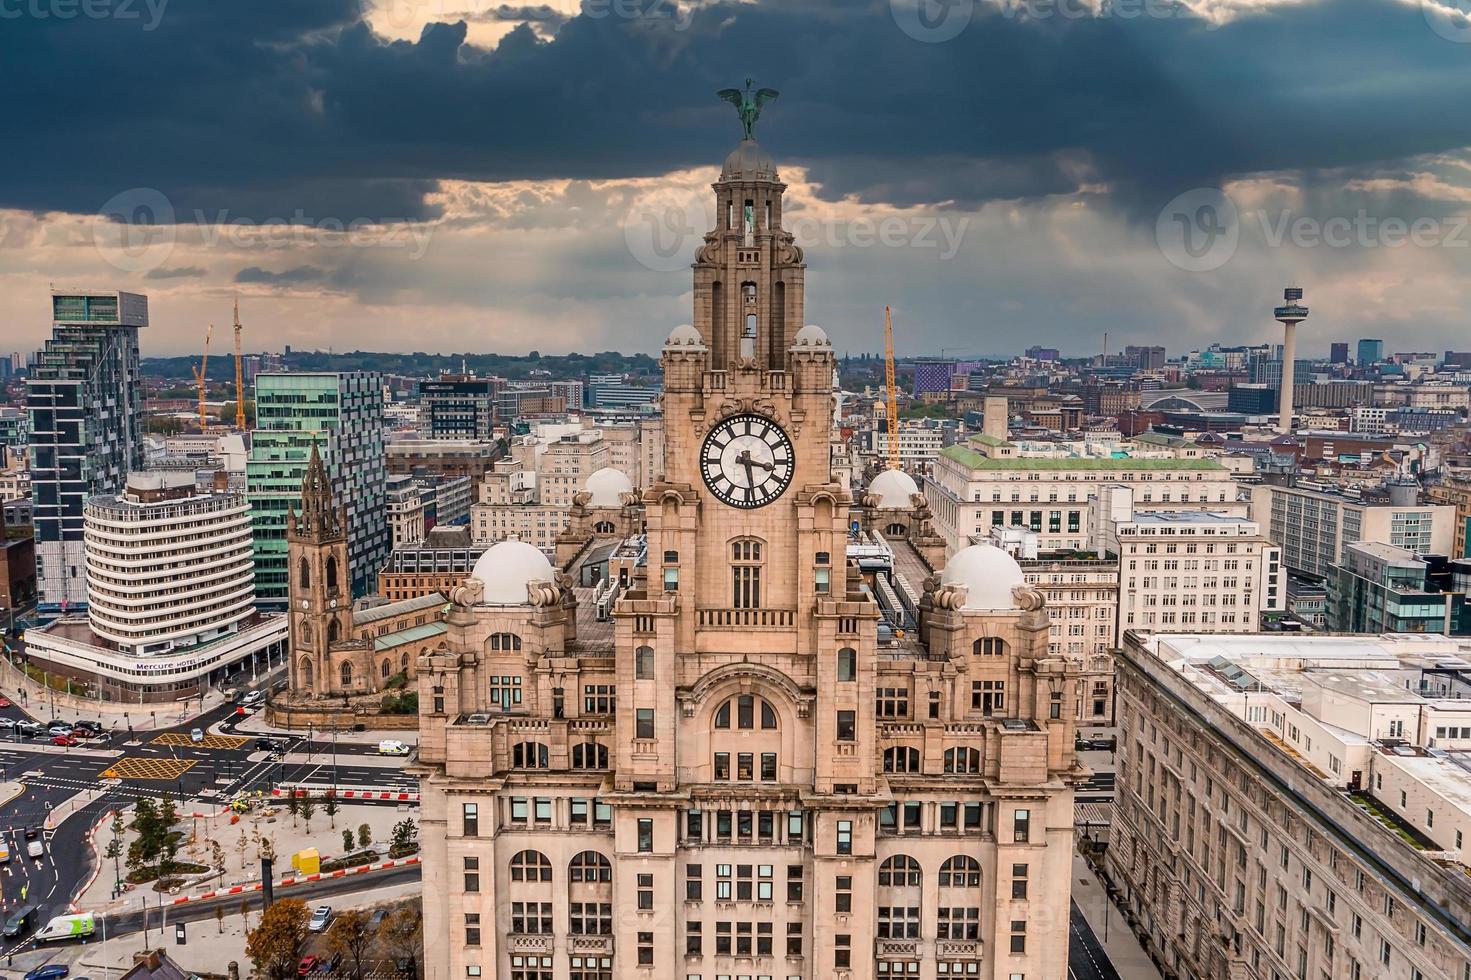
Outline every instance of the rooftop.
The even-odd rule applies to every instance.
[[[942,450],[940,455],[975,470],[1036,471],[1104,471],[1108,472],[1189,471],[1225,472],[1225,468],[1213,459],[1178,459],[1174,458],[1154,459],[1127,458],[1050,458],[1042,457],[990,458],[963,446],[955,445]]]

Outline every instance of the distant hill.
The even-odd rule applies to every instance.
[[[658,361],[647,355],[604,352],[594,354],[542,355],[534,351],[526,355],[395,353],[356,351],[329,354],[293,351],[285,360],[289,369],[300,371],[332,371],[375,370],[381,373],[414,377],[436,377],[442,373],[459,373],[463,368],[482,376],[492,375],[513,379],[528,379],[535,370],[549,372],[551,379],[573,379],[601,373],[652,374],[658,371]],[[189,380],[198,358],[193,356],[144,357],[141,368],[146,375]],[[208,378],[225,383],[234,379],[233,355],[216,355],[209,359]]]

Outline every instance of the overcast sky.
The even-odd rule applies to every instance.
[[[0,5],[0,77],[9,95],[0,118],[0,350],[34,349],[48,333],[48,283],[146,291],[153,321],[143,340],[145,355],[197,352],[208,322],[224,325],[239,294],[249,350],[302,346],[404,351],[656,350],[673,325],[690,320],[689,258],[712,219],[710,184],[741,133],[734,110],[713,93],[751,78],[782,93],[765,107],[756,131],[789,185],[787,220],[807,249],[808,315],[848,351],[879,347],[884,303],[894,306],[900,353],[1007,354],[1038,342],[1078,355],[1132,343],[1163,343],[1172,353],[1213,342],[1263,342],[1281,334],[1269,317],[1284,284],[1303,285],[1312,312],[1301,336],[1306,354],[1325,352],[1330,341],[1383,336],[1390,351],[1471,348],[1465,312],[1471,299],[1471,114],[1471,0],[1116,0],[762,0],[741,3],[614,0],[508,6],[475,0],[14,0]]]

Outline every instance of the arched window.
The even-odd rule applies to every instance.
[[[978,774],[981,770],[981,753],[977,749],[969,747],[957,747],[946,750],[944,754],[944,772],[948,774]]]
[[[898,854],[888,858],[880,866],[878,876],[878,887],[918,887],[922,881],[922,872],[918,861],[908,855]]]
[[[589,741],[572,746],[571,754],[572,766],[575,769],[604,769],[608,767],[608,750],[606,746],[596,742]]]
[[[883,771],[894,773],[903,773],[920,772],[920,751],[913,747],[905,746],[894,746],[884,750],[883,757]]]
[[[400,670],[407,670],[409,663],[409,652],[405,652],[401,654],[400,661]],[[421,652],[427,653],[427,650]]]
[[[998,637],[983,637],[973,641],[973,654],[997,656],[1004,655],[1006,651],[1006,645],[1004,640]]]
[[[352,685],[353,679],[353,670],[351,662],[345,661],[340,665],[340,679],[343,687],[348,687]]]
[[[639,646],[635,652],[635,679],[642,680],[651,680],[655,678],[654,650],[647,646]]]
[[[549,767],[549,750],[546,744],[530,741],[517,743],[513,747],[513,767],[520,769],[544,769]]]
[[[946,860],[940,869],[938,883],[940,887],[979,887],[981,883],[981,867],[978,861],[969,855],[960,854],[953,856]]]
[[[568,880],[572,883],[612,882],[612,868],[607,858],[597,851],[584,851],[574,856],[569,865]]]
[[[330,592],[338,590],[340,586],[338,579],[338,565],[335,555],[329,555],[326,564],[326,580],[324,584],[327,590]]]
[[[385,658],[382,662],[381,667],[381,677],[385,679],[389,678],[391,674],[391,662],[389,658]]]
[[[300,638],[302,643],[311,643],[313,638],[313,629],[310,620],[303,619],[300,623]]]
[[[327,633],[327,639],[329,644],[337,643],[340,639],[340,628],[339,621],[334,618],[329,623]]]
[[[837,681],[842,682],[857,681],[857,654],[854,649],[845,647],[839,650],[837,654]]]
[[[311,688],[313,681],[313,666],[310,658],[302,657],[299,662],[299,672],[306,687]]]
[[[611,521],[604,520],[595,522],[593,529],[595,534],[604,535],[610,535],[616,533],[616,525]]]
[[[753,609],[761,607],[762,541],[752,538],[741,538],[731,541],[732,579],[732,607],[738,609]]]
[[[891,523],[886,527],[885,532],[888,537],[903,537],[907,535],[908,529],[903,523]]]
[[[299,561],[298,574],[299,587],[302,589],[310,589],[310,571],[309,564],[306,557],[302,556]]]
[[[493,651],[519,651],[522,647],[522,642],[519,635],[510,633],[494,633],[489,638],[489,649]]]
[[[774,730],[778,728],[776,713],[765,699],[743,694],[727,700],[716,711],[714,725],[715,729],[730,729],[732,725],[732,706],[734,705],[735,727],[742,730],[753,730],[756,726],[755,721],[759,705],[760,728],[764,730]]]
[[[552,878],[552,866],[548,858],[537,850],[524,850],[517,853],[511,858],[509,867],[511,880],[518,882],[550,882]]]

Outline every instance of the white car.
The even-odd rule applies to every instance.
[[[318,906],[314,911],[308,925],[309,931],[316,932],[323,932],[327,927],[331,919],[333,912],[331,905]]]
[[[378,743],[378,751],[380,755],[397,756],[406,756],[411,752],[410,747],[405,742],[397,740],[383,740]]]
[[[39,860],[44,856],[45,850],[43,842],[39,839],[32,839],[27,844],[27,853],[29,857]]]
[[[11,730],[15,729],[17,725],[17,720],[9,717],[0,717],[0,729]]]
[[[250,708],[264,701],[265,695],[263,691],[256,690],[245,693],[239,700],[238,704],[243,707]]]
[[[190,739],[191,743],[196,744],[203,743],[205,736],[203,730],[199,728],[193,728],[190,733]]]

